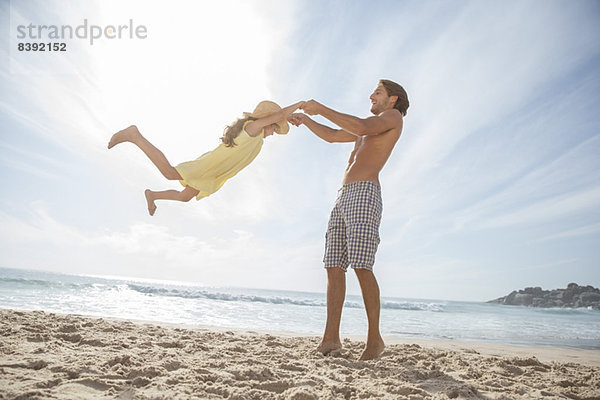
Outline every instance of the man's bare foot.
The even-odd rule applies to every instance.
[[[148,209],[150,216],[153,216],[155,212],[157,207],[155,204],[154,199],[152,195],[152,191],[146,188],[145,192],[145,196],[147,201],[148,207]]]
[[[135,136],[140,135],[138,128],[134,125],[130,126],[114,134],[110,140],[108,145],[108,149],[110,149],[116,145],[120,143],[128,141],[132,141]]]
[[[385,344],[381,338],[376,341],[372,343],[367,342],[367,344],[359,360],[371,360],[376,358],[380,356],[383,352],[385,348]]]
[[[335,341],[326,341],[322,340],[316,350],[323,354],[324,355],[326,355],[334,351],[339,350],[342,348],[342,344],[339,340]]]

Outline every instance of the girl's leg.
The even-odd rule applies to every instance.
[[[136,126],[134,125],[120,131],[113,135],[108,145],[109,149],[122,142],[131,142],[138,146],[156,166],[166,179],[173,180],[180,180],[182,178],[175,168],[171,165],[163,153],[145,138],[141,134]]]
[[[156,209],[155,200],[172,200],[186,202],[190,201],[192,198],[196,197],[199,191],[193,188],[187,186],[181,191],[172,190],[160,191],[152,191],[148,189],[145,191],[145,195],[147,202],[148,206],[148,210],[151,216],[155,213]]]

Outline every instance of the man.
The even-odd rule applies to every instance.
[[[313,100],[307,102],[300,108],[305,112],[292,114],[289,119],[292,124],[299,126],[303,124],[319,137],[329,143],[351,142],[355,144],[345,171],[342,188],[338,192],[338,196],[328,224],[324,260],[328,280],[327,291],[327,320],[323,339],[316,350],[326,354],[342,348],[339,332],[346,287],[345,274],[348,266],[354,269],[360,284],[368,321],[368,332],[366,346],[360,358],[364,360],[374,359],[382,353],[385,346],[379,330],[380,304],[379,288],[372,270],[379,239],[379,227],[382,209],[379,174],[390,155],[402,131],[403,119],[409,106],[407,94],[401,86],[392,81],[381,80],[370,97],[372,117],[363,119],[335,111]],[[316,122],[305,114],[323,116],[342,129],[334,129]]]

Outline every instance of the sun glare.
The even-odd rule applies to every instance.
[[[86,132],[95,147],[105,139],[107,129],[117,129],[126,124],[136,123],[148,128],[153,137],[169,141],[169,151],[174,160],[193,156],[189,149],[208,150],[215,145],[225,125],[246,111],[251,111],[258,100],[271,97],[267,83],[267,69],[273,50],[268,30],[268,23],[255,9],[256,3],[239,2],[183,3],[173,2],[168,8],[162,3],[133,1],[129,2],[103,2],[101,10],[94,8],[94,3],[90,3],[89,8],[61,16],[62,20],[48,23],[76,25],[87,19],[88,23],[103,27],[110,36],[113,28],[128,23],[145,28],[146,38],[103,38],[95,40],[93,45],[77,41],[79,51],[68,67],[71,76],[67,79],[45,80],[40,84],[53,86],[43,93],[71,92],[78,95],[60,99],[45,97],[44,109],[60,108],[55,115],[67,109],[72,110],[72,116]]]
[[[251,111],[259,100],[273,98],[268,85],[268,69],[279,41],[270,36],[269,25],[264,14],[257,14],[256,2],[228,2],[206,3],[186,3],[185,9],[176,6],[169,9],[145,3],[123,10],[120,4],[104,9],[103,23],[114,23],[131,18],[147,27],[148,37],[144,40],[103,41],[90,50],[91,68],[96,80],[92,89],[98,96],[98,106],[109,119],[104,121],[108,129],[115,130],[134,123],[175,163],[195,158],[217,146],[224,127],[247,111]],[[127,168],[135,170],[134,174],[143,173],[140,181],[165,185],[162,179],[142,155],[134,153],[134,159],[128,158],[117,159],[111,168]],[[256,206],[240,207],[248,215],[263,215],[262,202],[258,200]],[[206,199],[202,208],[214,213],[214,207]],[[252,182],[239,182],[250,186],[250,192],[255,193]],[[255,199],[262,199],[264,193],[260,190]],[[139,167],[131,168],[133,163],[138,163]]]

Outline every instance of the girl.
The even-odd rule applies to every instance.
[[[150,215],[154,215],[156,209],[155,200],[174,200],[188,202],[195,196],[197,200],[208,196],[220,189],[224,183],[253,161],[260,151],[265,137],[272,135],[273,133],[286,134],[289,130],[287,119],[294,111],[302,106],[304,102],[298,102],[282,109],[279,105],[270,101],[261,101],[252,113],[244,113],[244,118],[239,119],[226,128],[221,138],[222,142],[217,148],[204,154],[195,160],[182,163],[174,167],[169,162],[163,153],[142,136],[137,127],[133,125],[114,134],[108,144],[109,149],[122,142],[131,142],[138,146],[148,157],[165,177],[170,180],[178,180],[185,188],[181,191],[172,190],[160,191],[145,190],[145,195]]]

